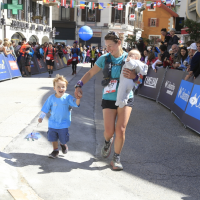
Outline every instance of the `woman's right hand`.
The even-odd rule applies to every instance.
[[[81,99],[82,97],[82,93],[83,95],[82,89],[80,87],[76,87],[78,88],[75,88],[75,90],[74,94],[76,99]],[[80,95],[81,93],[81,97]]]

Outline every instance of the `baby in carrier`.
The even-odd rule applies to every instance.
[[[123,108],[127,103],[128,102],[129,94],[133,88],[137,86],[138,83],[135,82],[131,79],[125,78],[123,74],[123,70],[126,68],[132,70],[136,69],[135,70],[135,71],[138,76],[142,75],[142,76],[147,74],[148,69],[148,65],[145,64],[140,61],[141,56],[138,50],[131,50],[128,54],[128,56],[122,68],[120,76],[120,80],[118,89],[117,98],[115,105],[121,107],[119,108]]]

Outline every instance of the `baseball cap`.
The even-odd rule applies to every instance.
[[[197,48],[196,43],[192,43],[187,49],[190,49],[197,50]]]

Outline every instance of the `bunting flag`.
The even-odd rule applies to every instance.
[[[171,0],[166,0],[166,6],[171,6]]]
[[[161,3],[162,5],[161,0],[158,0],[157,2],[157,6],[160,7],[161,7]]]
[[[132,2],[127,3],[129,4],[129,7],[132,7],[133,6]]]
[[[49,3],[49,0],[43,0],[44,3]]]
[[[166,4],[166,0],[162,0],[162,2]]]
[[[66,4],[66,0],[61,0],[61,6],[64,6],[65,8]]]
[[[104,6],[104,3],[99,3],[99,10],[103,10]]]
[[[111,7],[111,3],[107,3],[107,8]]]
[[[67,4],[66,3],[65,8],[68,8],[69,5]]]
[[[151,1],[147,1],[146,4],[146,8],[150,9],[151,7]]]
[[[123,10],[123,3],[118,3],[118,10]]]
[[[156,8],[156,2],[154,2],[154,8]]]
[[[71,0],[70,3],[70,8],[74,8],[76,3],[74,0]]]
[[[84,1],[80,1],[80,9],[85,9],[85,2]]]
[[[141,2],[137,2],[137,8],[141,8],[142,7],[142,3]]]
[[[89,2],[88,6],[90,10],[91,8],[93,10],[95,7],[95,3],[93,2]]]

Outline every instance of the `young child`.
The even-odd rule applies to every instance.
[[[48,121],[48,131],[47,133],[48,141],[52,142],[53,146],[53,152],[48,156],[51,158],[55,158],[57,157],[59,153],[58,146],[58,139],[59,139],[63,154],[67,154],[68,148],[66,144],[69,140],[69,135],[68,128],[70,127],[71,121],[71,107],[79,107],[80,105],[80,99],[76,99],[72,96],[66,93],[65,92],[67,88],[68,83],[66,79],[62,76],[58,74],[57,74],[55,80],[54,78],[53,83],[54,89],[56,93],[50,96],[46,101],[41,110],[42,112],[38,120],[39,123],[43,123],[42,122],[46,114],[50,111],[51,115]],[[78,95],[81,97],[81,94]]]
[[[141,56],[139,51],[137,50],[131,50],[128,54],[128,56],[122,68],[120,76],[120,80],[117,95],[117,99],[115,105],[121,107],[119,108],[123,108],[126,104],[127,105],[129,94],[133,88],[138,86],[139,83],[140,85],[144,74],[145,75],[146,75],[148,70],[148,65],[147,65],[140,61]],[[125,78],[123,74],[123,70],[126,68],[132,70],[134,69],[137,75],[138,78],[139,76],[139,80],[136,82],[135,82],[131,79]]]
[[[158,58],[152,65],[152,67],[155,72],[157,72],[156,64],[159,63],[157,64],[162,64],[161,57],[161,53],[158,54]]]

